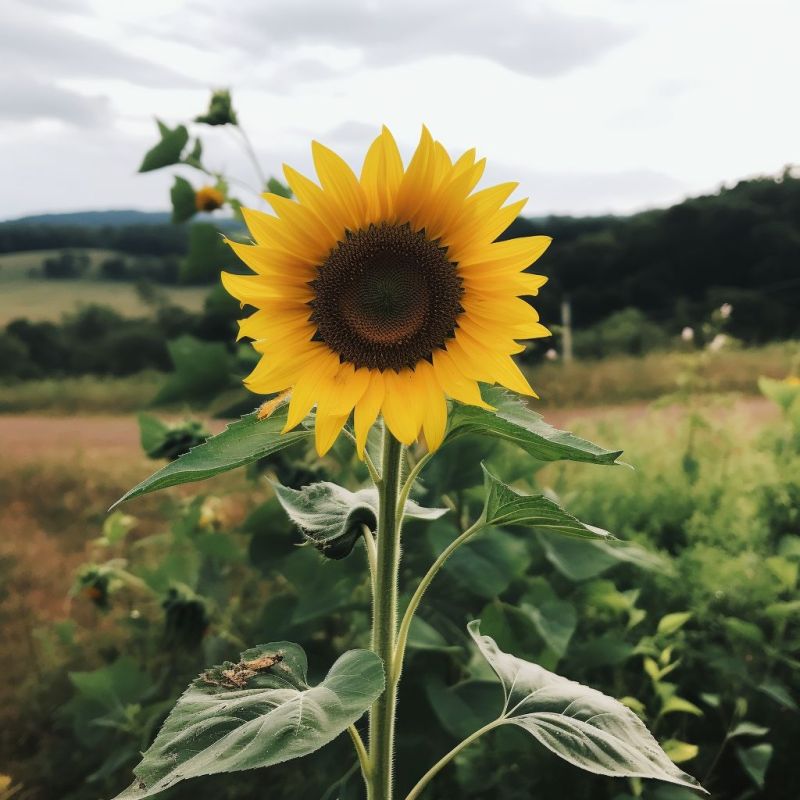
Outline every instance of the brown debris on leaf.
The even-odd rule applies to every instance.
[[[256,675],[269,669],[284,660],[281,653],[263,655],[255,659],[247,661],[242,661],[225,669],[219,669],[209,670],[201,674],[200,679],[204,684],[220,686],[229,689],[242,689],[246,687],[249,680]]]

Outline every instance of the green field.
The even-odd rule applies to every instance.
[[[0,255],[0,325],[4,326],[13,319],[24,317],[34,321],[56,320],[79,307],[91,304],[100,304],[111,307],[126,316],[134,317],[146,314],[147,306],[141,299],[133,283],[103,280],[97,278],[97,268],[100,262],[114,254],[108,250],[82,250],[90,256],[92,266],[87,276],[77,279],[52,280],[30,274],[39,270],[45,258],[58,255],[59,251],[51,250],[33,251]],[[208,292],[208,287],[159,287],[171,302],[193,311],[199,311]]]

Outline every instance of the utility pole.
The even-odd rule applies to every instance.
[[[564,363],[571,363],[573,359],[572,330],[571,311],[571,303],[568,295],[565,295],[561,303],[562,348],[562,358]]]

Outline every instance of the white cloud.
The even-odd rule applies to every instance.
[[[407,155],[416,142],[422,122],[454,153],[475,145],[488,159],[487,180],[521,179],[520,193],[532,196],[528,213],[626,211],[674,201],[749,174],[772,171],[798,159],[800,109],[792,100],[800,56],[795,40],[800,14],[796,0],[765,0],[757,6],[714,0],[672,0],[668,3],[621,0],[493,0],[488,4],[448,0],[291,0],[242,0],[233,7],[215,0],[142,0],[124,4],[98,0],[7,0],[0,40],[4,55],[0,138],[6,181],[23,189],[0,197],[0,218],[36,211],[112,207],[165,208],[170,175],[135,175],[136,164],[154,139],[153,115],[173,123],[190,119],[203,110],[210,86],[232,86],[238,109],[268,172],[278,172],[283,160],[310,171],[309,140],[315,137],[340,149],[356,167],[381,123],[389,124]],[[248,164],[227,132],[202,128],[209,164],[248,177]]]

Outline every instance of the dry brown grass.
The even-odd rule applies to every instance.
[[[800,342],[786,342],[760,347],[708,353],[654,353],[641,357],[615,357],[594,361],[577,361],[571,364],[546,363],[528,370],[533,386],[541,396],[542,407],[597,406],[652,400],[677,391],[690,381],[697,392],[705,394],[738,392],[748,395],[758,395],[757,379],[762,375],[778,378],[786,376],[800,353]]]

